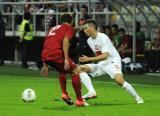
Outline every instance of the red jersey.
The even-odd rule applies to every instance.
[[[126,34],[123,39],[121,44],[127,44],[128,48],[132,48],[132,39],[130,35]]]
[[[51,60],[56,62],[60,62],[60,63],[64,62],[63,46],[62,43],[63,45],[63,40],[65,37],[69,39],[71,39],[73,37],[74,33],[74,29],[71,25],[67,24],[62,24],[57,26],[56,26],[50,29],[47,35],[46,36],[43,47],[42,54],[42,59],[43,61],[47,61]]]

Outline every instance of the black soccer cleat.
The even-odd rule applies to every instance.
[[[73,105],[74,103],[69,97],[68,99],[62,98],[64,102],[65,101],[68,105]]]
[[[71,99],[67,94],[63,93],[62,96],[63,101],[64,101],[69,105],[73,105],[74,103]]]

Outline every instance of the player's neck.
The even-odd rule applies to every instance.
[[[95,30],[92,34],[92,38],[95,39],[96,39],[98,32],[96,31]]]
[[[72,25],[66,22],[62,24]]]

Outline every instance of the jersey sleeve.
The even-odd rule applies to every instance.
[[[102,46],[101,51],[102,53],[109,52],[110,52],[110,47],[111,49],[110,45],[111,46],[110,44],[112,44],[108,36],[104,35],[102,39],[101,38],[102,42],[101,41],[102,45],[101,48]]]

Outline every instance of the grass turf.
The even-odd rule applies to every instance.
[[[53,115],[66,116],[106,116],[104,115],[113,116],[143,116],[147,115],[154,116],[158,116],[160,113],[159,109],[160,109],[160,79],[158,76],[134,75],[125,75],[125,79],[129,82],[135,84],[134,86],[138,93],[144,98],[145,104],[141,105],[137,105],[132,97],[120,87],[113,82],[108,76],[99,77],[92,79],[94,86],[98,94],[98,99],[86,101],[91,105],[88,107],[83,107],[69,106],[64,103],[60,98],[61,94],[57,77],[57,73],[51,71],[48,78],[44,79],[40,76],[39,71],[35,71],[27,69],[22,69],[17,66],[5,66],[0,68],[0,116],[49,116]],[[36,92],[37,97],[36,101],[27,103],[22,101],[21,96],[22,91],[27,88],[33,88]],[[68,91],[73,100],[75,101],[75,95],[71,83],[70,76],[68,80],[67,87]],[[83,86],[83,95],[87,92]],[[146,86],[141,86],[143,85],[148,85]]]

